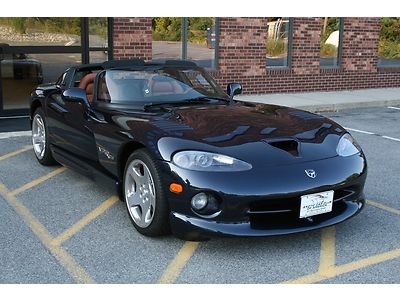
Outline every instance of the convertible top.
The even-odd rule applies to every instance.
[[[101,70],[126,68],[133,67],[159,66],[182,67],[197,67],[197,64],[191,61],[185,60],[162,60],[150,61],[146,62],[142,59],[138,58],[132,58],[134,59],[114,60],[106,61],[102,63],[86,64],[77,65],[72,68],[79,70]]]

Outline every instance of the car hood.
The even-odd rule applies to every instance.
[[[160,115],[154,115],[146,122],[151,128],[145,130],[152,133],[153,139],[156,135],[158,142],[158,148],[164,160],[170,160],[173,153],[183,149],[193,149],[217,152],[255,163],[281,164],[286,162],[290,163],[329,158],[337,155],[336,149],[340,136],[344,133],[344,129],[334,122],[322,116],[304,111],[286,107],[271,105],[239,102],[233,105],[202,105],[178,107],[172,108]]]

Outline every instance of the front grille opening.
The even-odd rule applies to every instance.
[[[274,147],[278,148],[287,152],[294,156],[299,156],[298,146],[299,146],[297,141],[293,140],[281,140],[279,141],[268,141],[268,145],[269,144]]]
[[[345,211],[347,206],[345,202],[340,201],[333,206],[333,210],[328,213],[313,216],[311,221],[306,218],[300,218],[292,214],[285,216],[280,214],[268,215],[250,215],[249,219],[251,228],[263,230],[264,229],[288,229],[302,227],[312,226],[320,223],[331,218],[341,214]]]
[[[268,199],[258,200],[250,203],[248,209],[248,215],[268,215],[287,216],[291,216],[298,217],[300,210],[300,205],[301,197],[289,197],[287,198],[282,198]],[[351,197],[357,193],[357,188],[354,186],[342,189],[334,190],[334,198],[333,200],[335,204],[334,207],[338,203],[343,201]]]

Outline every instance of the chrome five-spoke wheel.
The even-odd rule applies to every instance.
[[[39,160],[43,158],[45,154],[46,144],[46,131],[43,119],[42,118],[39,114],[35,114],[32,125],[32,141],[33,147],[35,154]]]
[[[154,181],[150,171],[146,164],[141,159],[135,159],[129,164],[125,178],[125,182],[124,186],[125,190],[126,205],[131,216],[136,225],[142,228],[145,228],[149,226],[153,220],[156,207],[156,195]]]
[[[151,156],[147,150],[142,148],[135,151],[129,156],[125,166],[123,177],[123,189],[124,198],[129,215],[132,222],[137,231],[146,236],[156,236],[168,234],[170,231],[169,216],[170,212],[169,207],[168,200],[163,189],[164,182],[161,176],[161,166],[159,162]]]
[[[40,107],[35,110],[33,115],[32,124],[32,142],[33,148],[35,155],[39,162],[43,165],[52,165],[57,164],[53,157],[51,152],[48,132],[47,131],[46,120],[45,115],[41,107]]]

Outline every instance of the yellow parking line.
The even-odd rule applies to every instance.
[[[174,283],[178,277],[184,267],[193,254],[199,246],[199,242],[186,242],[182,247],[170,264],[168,266],[160,278],[158,283],[169,284]]]
[[[378,208],[385,210],[385,211],[399,215],[400,215],[400,210],[393,208],[387,206],[378,202],[371,200],[367,200],[367,204],[369,204]]]
[[[60,167],[55,170],[30,182],[10,192],[10,194],[14,196],[32,188],[37,185],[38,185],[47,180],[65,171],[67,169],[64,167]]]
[[[0,183],[0,194],[7,202],[21,217],[29,227],[42,243],[52,254],[68,272],[76,282],[81,283],[94,283],[93,279],[90,276],[69,254],[69,253],[59,246],[51,244],[52,236],[34,215],[30,212],[28,208],[23,205],[15,196],[11,194],[4,184]]]
[[[329,274],[329,273],[332,269],[332,268],[335,264],[335,228],[334,226],[322,229],[321,234],[321,245],[320,256],[319,273],[320,275],[324,275]]]
[[[393,250],[379,254],[345,264],[331,267],[327,274],[320,274],[319,272],[283,282],[284,283],[298,283],[302,284],[311,283],[315,283],[327,279],[336,277],[340,275],[354,271],[373,265],[394,259],[400,258],[400,248]]]
[[[336,276],[356,270],[369,266],[384,262],[390,260],[400,257],[400,248],[393,250],[383,253],[375,255],[362,259],[342,265],[335,267],[334,272],[331,277]]]
[[[10,153],[6,154],[2,156],[0,156],[0,161],[10,158],[19,154],[27,151],[33,148],[32,147],[31,145],[28,146],[26,146],[19,149]]]
[[[118,197],[116,196],[112,196],[101,204],[96,208],[81,219],[73,225],[51,241],[52,246],[53,245],[60,245],[70,238],[91,222],[106,211],[109,208],[113,205],[118,202]]]

